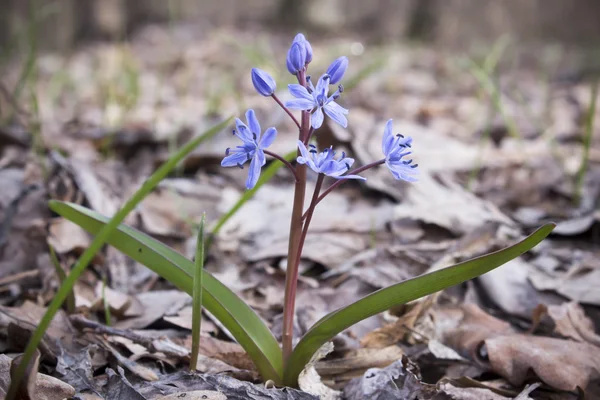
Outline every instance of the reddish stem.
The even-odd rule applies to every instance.
[[[294,122],[300,131],[301,130],[302,130],[300,123],[298,121],[288,108],[284,105],[278,97],[273,93],[271,96],[280,106],[290,117]]]
[[[289,162],[284,158],[275,153],[272,152],[268,150],[263,150],[264,153],[282,162],[291,172],[294,176],[296,182],[300,181],[299,180],[295,169],[290,162]]]
[[[380,165],[385,163],[385,159],[382,159],[363,166],[350,171],[346,174],[350,175],[354,175],[376,166]],[[330,193],[337,187],[349,179],[342,179],[335,182],[324,191],[318,198],[315,205],[319,203]],[[302,220],[307,219],[308,215],[308,209],[307,212],[302,216]]]
[[[296,164],[296,181],[290,229],[285,289],[282,344],[284,369],[293,349],[293,325],[295,310],[295,304],[297,285],[298,270],[299,266],[296,261],[303,229],[302,217],[306,186],[306,166],[301,164]],[[308,135],[309,129],[310,115],[307,111],[302,111],[302,117],[299,132],[299,141]],[[305,71],[298,72],[298,80],[301,85],[306,86],[306,76]],[[300,156],[299,149],[297,154]]]

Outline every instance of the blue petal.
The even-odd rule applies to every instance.
[[[358,175],[344,175],[342,176],[334,176],[332,177],[339,180],[350,179],[354,179],[365,180],[367,179]]]
[[[297,84],[290,84],[289,83],[288,88],[290,92],[294,97],[308,100],[312,102],[313,101],[313,97],[304,86]]]
[[[271,127],[266,130],[260,140],[259,144],[259,148],[264,149],[268,147],[272,144],[275,139],[277,135],[277,130],[273,127]]]
[[[392,149],[393,144],[395,140],[393,139],[395,138],[392,132],[393,128],[393,126],[392,119],[389,119],[386,124],[384,131],[382,143],[382,149],[383,153],[387,156],[390,152]]]
[[[298,148],[302,157],[298,157],[297,160],[300,164],[307,164],[313,171],[318,172],[319,172],[314,162],[312,154],[310,153],[302,141],[298,140],[297,142]]]
[[[306,60],[306,50],[303,42],[293,42],[288,52],[286,63],[289,72],[294,75],[304,68]]]
[[[274,79],[266,72],[257,68],[252,68],[251,72],[251,76],[252,82],[254,86],[258,93],[264,96],[271,96],[274,92],[276,88],[276,84]]]
[[[262,165],[260,160],[258,154],[255,154],[250,164],[249,172],[248,177],[246,183],[246,188],[251,189],[255,186],[259,178],[261,170]],[[263,156],[264,158],[264,153]]]
[[[237,166],[241,164],[242,166],[248,159],[248,154],[250,153],[241,152],[239,153],[235,153],[225,157],[222,161],[221,164],[222,167],[230,167]]]
[[[325,97],[326,99],[329,89],[329,85],[330,79],[329,75],[325,74],[318,80],[315,92],[317,96],[321,95]]]
[[[246,113],[246,119],[251,131],[254,135],[253,136],[254,141],[258,140],[261,134],[261,128],[259,123],[256,117],[255,113],[253,109],[249,109]]]
[[[333,85],[337,84],[343,77],[347,69],[348,65],[348,57],[342,56],[335,60],[328,68],[326,73],[331,76],[330,84]]]
[[[345,165],[334,160],[330,160],[321,164],[320,168],[320,172],[332,177],[336,177],[341,175],[347,171],[347,169]]]
[[[338,105],[334,102],[325,105],[324,108],[325,113],[333,120],[340,125],[346,128],[348,123],[347,119],[342,111],[343,110],[347,112],[344,108]]]
[[[319,106],[311,116],[311,124],[314,129],[317,129],[321,127],[324,119],[324,117],[322,109]]]
[[[259,148],[256,152],[256,153],[254,158],[258,158],[258,160],[261,166],[263,166],[266,164],[266,160],[265,153],[260,149]]]
[[[248,127],[238,118],[236,118],[235,123],[236,121],[236,126],[235,135],[239,138],[244,142],[252,142],[253,138],[251,133]]]
[[[306,99],[296,99],[285,102],[285,105],[287,108],[299,110],[311,110],[315,106],[313,101],[311,99],[310,101]]]

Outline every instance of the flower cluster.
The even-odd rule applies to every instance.
[[[331,148],[318,152],[315,145],[309,143],[312,136],[323,125],[325,116],[345,128],[348,124],[347,116],[350,111],[335,102],[340,99],[344,89],[340,83],[344,76],[348,67],[348,57],[342,56],[334,60],[314,85],[311,76],[307,74],[308,66],[313,58],[313,48],[303,34],[297,34],[287,53],[286,66],[289,73],[297,77],[298,83],[287,85],[292,99],[284,103],[280,101],[276,94],[277,86],[274,78],[267,72],[255,67],[251,71],[252,84],[260,95],[273,98],[290,116],[299,128],[298,153],[297,164],[307,166],[318,174],[332,177],[338,180],[355,179],[366,179],[356,174],[372,167],[385,164],[395,179],[415,182],[419,166],[407,157],[411,155],[412,138],[392,133],[392,120],[388,121],[385,127],[382,144],[383,159],[351,171],[354,160],[342,153],[340,158],[335,158],[336,152]],[[247,125],[236,118],[236,127],[233,132],[243,143],[234,149],[228,148],[221,165],[225,167],[237,166],[241,168],[250,160],[249,174],[246,183],[248,189],[253,188],[258,181],[262,166],[266,164],[265,154],[281,160],[296,175],[294,166],[275,154],[267,150],[276,138],[277,132],[273,127],[266,130],[263,135],[254,111],[250,109],[246,114]],[[295,118],[290,110],[300,110],[310,124],[306,126]],[[337,85],[335,91],[330,95],[330,85]]]

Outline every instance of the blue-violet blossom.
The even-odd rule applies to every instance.
[[[256,68],[252,68],[251,75],[252,82],[257,92],[263,96],[267,97],[272,95],[276,89],[276,83],[274,79],[266,72],[260,69]]]
[[[309,77],[307,77],[308,88],[298,84],[292,84],[288,85],[289,91],[297,99],[288,101],[285,104],[287,108],[307,111],[314,110],[311,116],[311,126],[315,129],[321,128],[324,118],[323,110],[332,120],[344,127],[347,127],[347,120],[345,116],[349,111],[334,102],[339,97],[343,91],[343,86],[339,85],[338,89],[335,93],[328,97],[330,77],[328,74],[324,74],[317,83],[316,89],[313,85]]]
[[[338,83],[343,77],[347,69],[348,65],[348,59],[345,55],[336,59],[328,68],[326,72],[330,77],[329,85],[334,85]]]
[[[298,140],[298,145],[301,155],[297,159],[298,164],[307,164],[311,169],[317,173],[321,173],[336,179],[358,179],[365,180],[367,179],[357,175],[347,175],[343,176],[343,174],[347,172],[354,163],[354,159],[347,157],[343,151],[341,157],[337,161],[334,157],[336,153],[331,147],[318,152],[315,146],[310,143],[308,150],[302,141]]]
[[[289,49],[286,61],[286,65],[289,72],[294,75],[298,74],[305,67],[306,59],[306,53],[305,48],[301,42],[294,41]]]
[[[289,72],[293,75],[297,74],[308,64],[312,61],[313,53],[312,47],[308,41],[305,38],[303,34],[300,33],[296,35],[288,52],[286,60],[286,65]]]
[[[243,144],[233,149],[228,148],[226,151],[226,157],[221,161],[221,166],[226,167],[238,166],[243,169],[243,164],[251,160],[248,177],[246,183],[246,188],[250,189],[255,186],[260,176],[261,168],[266,162],[264,150],[272,144],[277,134],[276,128],[270,127],[262,134],[261,128],[253,110],[249,109],[246,113],[246,120],[249,127],[236,117],[236,129],[233,130],[233,134],[242,140]]]
[[[385,156],[385,163],[393,175],[396,180],[404,180],[410,182],[415,182],[418,180],[413,176],[418,174],[418,164],[412,164],[413,159],[405,160],[402,158],[409,155],[413,152],[406,150],[411,147],[412,141],[412,137],[405,137],[401,134],[395,135],[392,132],[392,119],[387,121],[382,142],[382,149]]]

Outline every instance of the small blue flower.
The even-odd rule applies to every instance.
[[[249,126],[243,123],[240,119],[236,118],[236,129],[233,130],[233,134],[242,140],[243,144],[233,149],[228,148],[226,151],[226,157],[221,161],[221,166],[227,167],[239,166],[241,169],[247,161],[251,161],[248,176],[246,183],[246,188],[250,189],[254,187],[260,176],[261,168],[266,162],[264,150],[271,145],[276,137],[277,133],[276,129],[272,127],[267,129],[262,135],[261,128],[253,110],[249,109],[246,113],[246,120]]]
[[[299,42],[303,44],[305,51],[306,56],[305,57],[305,64],[309,64],[312,60],[313,56],[313,51],[312,47],[309,42],[302,33],[298,33],[294,39],[294,42]]]
[[[404,180],[410,182],[417,182],[415,175],[419,174],[417,168],[419,164],[412,164],[413,159],[407,160],[403,160],[403,157],[410,155],[413,152],[406,150],[412,146],[412,137],[405,137],[401,134],[395,135],[392,132],[392,118],[387,122],[384,133],[382,144],[382,149],[385,156],[385,163],[396,180]]]
[[[286,65],[289,72],[294,75],[298,74],[305,67],[306,59],[306,52],[304,44],[302,42],[294,41],[289,49],[286,61]]]
[[[297,99],[286,102],[286,107],[293,109],[310,111],[314,109],[311,118],[311,124],[314,129],[321,128],[324,118],[323,110],[332,120],[344,127],[347,127],[347,120],[345,116],[349,111],[334,102],[339,97],[343,91],[343,86],[339,86],[337,91],[332,95],[328,97],[330,76],[325,74],[318,80],[316,90],[309,77],[307,77],[308,85],[308,89],[298,84],[292,84],[288,85],[290,92]]]
[[[276,88],[276,83],[274,79],[266,72],[257,68],[252,68],[251,75],[252,82],[254,86],[258,93],[262,95],[267,97],[272,95]]]
[[[347,69],[348,65],[348,57],[343,56],[336,59],[328,68],[326,72],[330,77],[330,84],[333,85],[338,83],[343,77]]]
[[[354,159],[346,157],[343,151],[341,158],[337,160],[333,158],[336,154],[332,147],[325,149],[319,153],[314,145],[310,144],[308,150],[302,141],[298,140],[298,146],[302,156],[297,157],[297,162],[301,164],[307,164],[311,169],[317,173],[321,173],[336,179],[358,179],[365,180],[367,179],[357,175],[347,175],[343,176],[343,174],[347,172],[354,163]]]
[[[299,33],[294,39],[287,55],[286,64],[288,71],[293,75],[295,75],[311,62],[313,57],[313,52],[312,47],[303,34]]]

